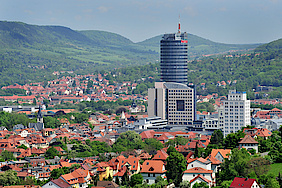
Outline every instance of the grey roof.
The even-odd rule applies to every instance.
[[[29,128],[33,128],[37,131],[40,131],[44,129],[44,123],[29,123]]]
[[[21,124],[18,124],[13,126],[13,131],[14,131],[18,129],[25,129],[27,127]]]
[[[179,83],[169,82],[165,82],[164,84],[167,89],[193,89],[189,87],[185,84]]]

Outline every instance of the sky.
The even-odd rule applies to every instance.
[[[216,42],[235,44],[265,43],[282,38],[282,0],[0,0],[0,21],[18,21],[30,24],[39,25],[59,25],[68,27],[75,30],[98,30],[107,31],[119,34],[135,42],[139,42],[158,35],[166,33],[173,33],[177,31],[177,27],[180,14],[181,30]]]

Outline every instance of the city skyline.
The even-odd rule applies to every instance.
[[[152,37],[166,33],[173,33],[177,31],[178,15],[181,15],[182,30],[187,32],[216,42],[229,43],[264,43],[276,40],[282,37],[282,14],[281,10],[282,6],[282,2],[277,0],[258,0],[242,1],[244,0],[232,1],[217,0],[213,1],[186,1],[182,0],[174,1],[167,0],[161,1],[157,0],[153,1],[131,1],[127,0],[115,1],[111,0],[105,1],[75,0],[40,1],[30,0],[23,1],[17,0],[12,1],[2,0],[0,11],[0,20],[7,21],[18,21],[38,25],[60,25],[68,27],[75,30],[100,30],[107,31],[119,34],[135,42],[142,41]]]

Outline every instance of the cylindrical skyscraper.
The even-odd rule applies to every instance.
[[[175,82],[180,83],[187,84],[188,80],[187,79],[187,72],[188,50],[188,35],[186,32],[182,33],[180,31],[180,23],[178,33],[170,34],[164,34],[163,38],[160,42],[160,56],[161,76],[161,80],[165,82]]]

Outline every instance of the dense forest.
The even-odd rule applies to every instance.
[[[55,71],[74,71],[75,74],[86,74],[104,70],[111,70],[114,68],[126,67],[134,65],[143,65],[150,62],[153,63],[157,62],[159,58],[159,40],[160,36],[152,38],[140,43],[135,43],[124,37],[113,33],[101,31],[77,31],[61,26],[42,26],[30,25],[19,22],[14,22],[0,21],[0,44],[2,48],[0,50],[0,74],[2,78],[0,82],[0,86],[12,84],[16,82],[20,84],[54,79],[55,77],[52,73]],[[200,55],[211,54],[216,54],[233,50],[247,50],[255,48],[259,44],[251,45],[232,45],[216,43],[191,34],[189,34],[189,57],[193,59]]]

